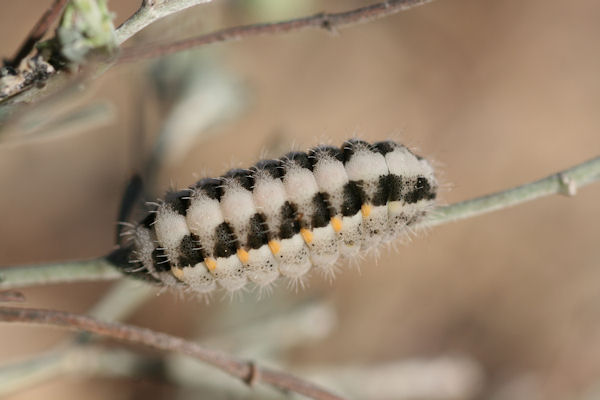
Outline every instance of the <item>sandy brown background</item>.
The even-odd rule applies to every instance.
[[[335,144],[355,134],[369,140],[396,138],[436,161],[448,189],[442,193],[442,202],[450,203],[531,181],[598,155],[600,148],[600,47],[600,2],[589,0],[566,2],[558,0],[503,1],[443,0],[380,21],[339,31],[339,35],[310,31],[212,46],[202,50],[244,87],[248,98],[243,114],[210,129],[211,136],[195,146],[183,160],[160,175],[163,190],[172,181],[184,186],[195,180],[192,173],[220,174],[234,162],[247,167],[267,148],[309,147],[326,138]],[[288,296],[320,295],[332,300],[339,312],[339,326],[327,340],[298,349],[291,356],[300,364],[378,362],[408,357],[424,357],[461,352],[479,361],[487,377],[480,398],[545,399],[584,398],[600,383],[600,184],[582,189],[575,198],[555,196],[496,213],[435,228],[394,252],[384,252],[376,265],[372,258],[362,261],[361,274],[345,269],[332,285],[313,274],[309,290]],[[88,99],[107,98],[115,107],[115,120],[110,125],[55,139],[0,143],[0,266],[98,256],[112,249],[116,215],[122,191],[137,154],[135,134],[142,129],[150,142],[164,116],[144,81],[147,61],[112,69],[88,90]],[[83,389],[87,398],[169,398],[171,389],[150,383],[64,378],[16,394],[10,399],[80,398]],[[211,29],[270,18],[235,9],[230,2],[218,1],[167,21],[137,39],[137,43],[185,37]],[[208,306],[166,294],[151,300],[133,319],[134,323],[181,335],[190,335],[204,315],[217,314],[224,308],[242,306],[235,302]],[[11,56],[49,1],[0,0],[0,55]],[[109,288],[104,282],[27,289],[28,305],[84,312]],[[6,361],[47,349],[67,336],[63,332],[41,328],[1,325],[0,330],[0,359]],[[280,18],[317,12],[341,10],[367,3],[352,1],[323,1],[301,6]],[[138,1],[111,1],[117,23],[132,13]],[[258,309],[270,300],[254,300]],[[146,110],[140,124],[140,103]],[[275,294],[287,292],[281,284]]]

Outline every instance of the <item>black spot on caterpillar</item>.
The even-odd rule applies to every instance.
[[[341,147],[319,146],[305,152],[293,152],[277,160],[262,160],[248,170],[234,169],[219,178],[204,178],[187,189],[168,193],[140,223],[132,225],[127,233],[130,240],[122,245],[118,262],[121,266],[126,255],[128,272],[168,286],[182,287],[203,294],[216,290],[219,286],[229,291],[238,290],[250,282],[264,288],[280,276],[299,279],[314,267],[329,274],[340,257],[350,258],[381,244],[390,242],[405,233],[431,209],[435,201],[438,185],[431,165],[402,145],[389,141],[371,144],[358,140],[350,140]]]

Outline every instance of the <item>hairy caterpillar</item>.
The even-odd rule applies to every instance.
[[[220,287],[230,292],[238,290],[250,282],[260,287],[267,287],[281,275],[298,281],[313,267],[331,275],[340,256],[350,258],[381,244],[389,242],[406,232],[430,210],[435,200],[438,186],[431,164],[402,145],[389,141],[379,142],[372,145],[360,140],[346,141],[342,147],[318,146],[306,152],[292,152],[277,160],[262,160],[248,170],[234,169],[219,178],[205,178],[186,189],[167,193],[164,199],[151,204],[152,208],[145,219],[137,224],[129,224],[125,234],[129,240],[122,248],[128,260],[130,274],[141,275],[167,286],[179,286],[206,295]]]

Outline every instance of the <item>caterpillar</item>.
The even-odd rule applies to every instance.
[[[164,198],[153,204],[146,217],[138,224],[129,224],[124,234],[128,239],[122,247],[126,255],[129,273],[147,278],[168,287],[183,287],[200,294],[207,294],[221,288],[233,293],[251,282],[261,288],[269,287],[280,275],[298,282],[313,268],[332,275],[339,257],[351,259],[381,244],[390,242],[407,232],[429,212],[435,201],[438,186],[431,163],[391,140],[371,144],[352,138],[339,147],[320,145],[306,152],[291,152],[279,159],[260,161],[249,169],[232,169],[220,178],[204,178],[186,189],[168,192]]]

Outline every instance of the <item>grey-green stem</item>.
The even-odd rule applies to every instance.
[[[542,197],[557,194],[572,196],[576,194],[578,189],[596,181],[600,180],[600,156],[586,162],[534,182],[492,194],[437,208],[420,226],[430,227],[453,221],[474,217],[483,214],[506,208]]]
[[[457,220],[473,217],[536,199],[540,197],[556,194],[574,195],[579,188],[600,180],[600,156],[566,170],[556,173],[537,181],[493,194],[445,206],[439,207],[431,213],[431,216],[421,223],[418,227],[430,227]],[[124,276],[103,257],[98,259],[39,265],[19,266],[7,267],[0,269],[0,290],[29,286],[68,282],[108,280],[120,278]]]
[[[46,284],[91,281],[113,280],[124,277],[112,264],[102,257],[97,259],[61,262],[49,264],[32,265],[5,267],[0,269],[0,289],[7,289]]]

